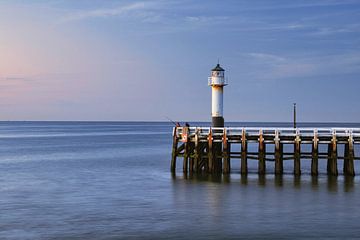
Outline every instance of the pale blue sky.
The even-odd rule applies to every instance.
[[[225,88],[224,105],[224,121],[292,121],[292,102],[298,102],[298,121],[326,121],[360,122],[359,92],[360,86],[360,1],[349,0],[273,1],[166,1],[159,0],[136,1],[7,1],[1,0],[0,8],[0,120],[165,120],[164,115],[179,121],[210,121],[211,103],[211,91],[207,84],[207,77],[219,58],[230,84]]]

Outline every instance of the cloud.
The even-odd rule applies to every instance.
[[[249,53],[245,55],[247,55],[251,57],[260,60],[258,61],[273,62],[284,62],[286,59],[283,57],[276,55],[264,53]]]
[[[185,19],[185,21],[192,23],[205,23],[205,24],[217,22],[223,22],[229,19],[229,17],[225,16],[186,16]]]
[[[61,21],[63,22],[67,22],[72,21],[81,20],[89,18],[97,18],[101,17],[102,18],[118,16],[124,15],[133,12],[145,9],[146,4],[143,2],[136,2],[131,4],[117,7],[113,8],[107,8],[91,10],[86,11],[82,11],[71,13],[63,18]]]
[[[316,56],[318,55],[302,56],[283,56],[265,53],[248,53],[243,55],[249,58],[250,62],[248,63],[251,69],[257,69],[252,71],[251,76],[256,79],[277,79],[305,77],[327,76],[332,75],[341,75],[355,73],[360,73],[360,52],[355,53],[350,53]]]
[[[358,24],[351,24],[351,25],[339,27],[321,27],[316,30],[318,31],[313,32],[312,35],[317,36],[325,36],[338,34],[351,33],[356,33],[360,32],[360,25]]]
[[[33,81],[34,79],[28,77],[20,76],[10,75],[12,76],[0,76],[0,86],[7,86],[21,83],[25,83]]]
[[[244,11],[251,10],[266,10],[264,11],[269,10],[290,9],[308,8],[323,7],[334,7],[344,5],[351,5],[358,4],[358,0],[323,0],[321,1],[296,2],[294,1],[280,2],[277,4],[273,2],[269,1],[268,2],[269,4],[267,5],[263,3],[259,6],[247,8],[245,6]]]

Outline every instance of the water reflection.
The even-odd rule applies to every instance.
[[[354,188],[355,182],[354,184],[355,177],[353,176],[344,176],[344,191],[347,192],[351,192],[355,189]]]
[[[301,175],[296,175],[295,174],[294,179],[293,183],[295,184],[293,184],[294,188],[299,189],[300,189],[301,185]]]
[[[248,175],[246,174],[241,174],[241,176],[240,181],[242,185],[247,185],[248,183]]]
[[[311,184],[312,190],[318,190],[319,181],[317,180],[319,179],[318,176],[311,176]]]
[[[197,173],[188,173],[190,174],[185,173],[181,175],[177,175],[176,173],[172,173],[172,178],[174,181],[181,180],[187,180],[193,183],[200,182],[204,182],[223,183],[230,183],[231,181],[231,176],[230,174],[226,175],[220,174]]]
[[[243,186],[251,186],[256,185],[260,187],[269,187],[273,186],[279,189],[291,187],[295,189],[309,188],[313,191],[318,191],[322,189],[327,189],[328,192],[340,192],[338,191],[353,192],[356,184],[355,177],[351,176],[338,176],[318,175],[320,176],[303,175],[295,176],[291,174],[278,175],[270,174],[261,175],[255,174],[230,174],[226,175],[220,174],[209,174],[205,173],[199,174],[195,173],[178,175],[173,172],[172,176],[173,182],[188,181],[192,183],[206,182],[213,183],[230,184],[239,183]],[[338,188],[340,183],[342,187]]]
[[[327,178],[327,187],[329,192],[337,192],[338,190],[338,184],[337,180],[338,180],[337,176],[333,176],[329,175]]]
[[[261,186],[265,186],[266,184],[266,175],[260,174],[258,177],[258,185]]]
[[[276,187],[283,187],[283,175],[275,175],[274,181],[275,180],[274,182]]]

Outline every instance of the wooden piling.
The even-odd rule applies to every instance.
[[[266,173],[266,164],[265,160],[266,156],[266,146],[264,141],[263,132],[261,129],[259,132],[259,137],[258,141],[259,141],[258,160],[258,174],[262,175]]]
[[[230,172],[230,164],[229,147],[230,147],[228,141],[226,134],[226,130],[224,127],[223,134],[223,139],[222,137],[223,144],[223,148],[222,152],[223,158],[223,173],[225,174],[229,174]]]
[[[208,148],[207,152],[208,156],[208,172],[211,173],[214,171],[214,155],[213,142],[212,131],[211,127],[209,132],[208,139]]]
[[[241,146],[241,174],[246,174],[248,173],[247,160],[247,146],[246,133],[245,129],[242,129]]]
[[[343,171],[344,175],[349,176],[353,176],[355,175],[354,166],[354,150],[352,133],[350,132],[349,134],[348,143],[345,144],[344,156],[344,160]]]
[[[319,153],[319,144],[328,144],[327,169],[328,175],[333,176],[338,175],[337,164],[338,153],[337,152],[338,143],[345,143],[343,172],[345,176],[355,176],[354,168],[355,154],[354,145],[359,142],[359,135],[360,129],[330,129],[331,136],[324,128],[319,132],[314,128],[314,135],[309,136],[309,129],[271,129],[267,128],[265,133],[262,129],[246,128],[241,129],[237,128],[219,128],[213,129],[197,127],[191,129],[191,136],[189,127],[175,127],[173,130],[173,137],[171,163],[170,169],[172,173],[176,172],[177,157],[183,157],[183,173],[189,173],[206,171],[210,173],[218,173],[229,174],[231,171],[231,157],[237,158],[241,158],[241,174],[248,174],[248,165],[247,158],[258,159],[258,174],[266,174],[266,143],[275,144],[274,160],[275,164],[275,174],[280,176],[283,172],[283,160],[292,158],[283,155],[293,155],[283,152],[283,143],[294,143],[294,175],[301,175],[301,157],[311,157],[311,175],[315,176],[318,175],[318,160],[325,155]],[[311,143],[312,138],[312,153],[302,152],[301,143]],[[258,152],[248,152],[248,142],[258,142]],[[241,144],[241,152],[235,151],[231,151],[231,144]],[[296,132],[294,140],[294,130]]]
[[[172,150],[171,167],[171,172],[173,172],[173,174],[176,170],[176,160],[178,152],[177,151],[178,142],[177,133],[177,127],[174,127],[173,132],[173,141]]]
[[[188,161],[189,167],[188,165],[189,169],[189,173],[192,174],[194,170],[194,154],[191,154],[194,152],[193,148],[194,150],[194,145],[193,143],[189,143],[188,146],[189,146],[189,150],[188,153],[189,151],[188,157],[189,155]]]
[[[183,133],[182,133],[184,137],[183,138],[184,144],[184,148],[183,165],[183,172],[186,173],[188,172],[188,168],[189,156],[190,152],[189,154],[189,136],[188,138],[189,129],[188,127],[184,127],[183,129]]]
[[[214,145],[213,147],[215,151],[214,150],[215,157],[214,172],[218,174],[221,173],[222,173],[223,166],[222,159],[223,161],[222,152],[222,144],[221,142],[217,142],[212,145]]]
[[[283,172],[283,163],[282,154],[283,148],[282,150],[282,145],[280,142],[279,132],[277,129],[275,132],[275,140],[274,138],[275,146],[275,173],[276,175],[284,173]]]
[[[294,146],[294,175],[301,175],[301,141],[300,136],[298,131],[296,131],[296,136]]]
[[[328,156],[327,171],[328,175],[336,176],[338,175],[337,164],[337,143],[336,134],[337,133],[333,132],[333,136],[330,144],[328,144]]]
[[[194,171],[197,172],[199,171],[199,167],[201,159],[200,143],[199,140],[199,130],[200,129],[196,128],[195,137],[194,155]]]
[[[311,175],[313,176],[317,176],[318,174],[318,144],[319,140],[318,138],[318,134],[317,130],[314,130],[314,135],[312,147],[312,153],[311,170]]]

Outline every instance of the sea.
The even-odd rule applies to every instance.
[[[339,177],[327,177],[325,160],[319,160],[319,177],[310,176],[310,160],[302,159],[302,176],[293,177],[292,160],[285,163],[285,175],[275,177],[273,173],[273,162],[267,162],[268,173],[264,176],[257,175],[257,162],[249,159],[249,175],[240,176],[240,159],[231,159],[232,170],[229,176],[187,175],[182,174],[182,158],[178,159],[177,174],[170,173],[171,148],[173,123],[168,122],[0,122],[0,239],[305,239],[360,239],[360,163],[355,162],[355,170],[359,175],[354,177],[343,177],[341,160],[338,165]],[[360,127],[360,124],[326,123],[299,123],[299,127]],[[228,126],[245,126],[290,127],[291,123],[227,123]],[[208,126],[210,123],[189,123],[193,126]],[[359,146],[355,146],[356,155],[360,157]]]

